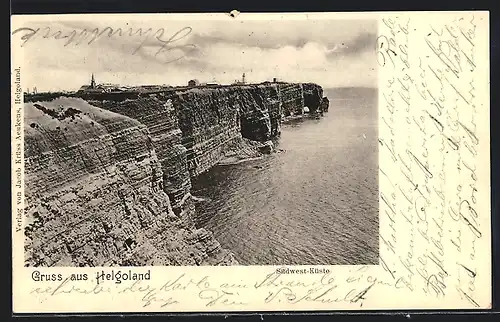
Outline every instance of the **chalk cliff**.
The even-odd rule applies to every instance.
[[[323,98],[323,89],[315,84],[264,83],[256,85],[214,86],[187,88],[168,88],[147,92],[134,90],[114,93],[80,93],[31,97],[25,105],[26,211],[26,265],[35,266],[71,265],[88,266],[129,265],[231,265],[238,264],[232,254],[218,243],[208,231],[196,228],[192,219],[195,211],[194,201],[190,193],[192,179],[223,160],[257,157],[262,154],[258,151],[272,152],[272,139],[280,135],[282,116],[302,114],[305,105],[313,113],[328,109],[328,99]]]
[[[280,99],[282,103],[282,113],[284,116],[297,115],[303,114],[304,107],[307,107],[312,114],[324,112],[328,111],[328,105],[323,104],[323,91],[322,87],[316,84],[312,83],[291,84],[287,83],[280,83],[279,87],[280,95]]]
[[[164,169],[165,189],[173,201],[174,209],[180,206],[180,202],[189,190],[190,186],[187,173],[194,177],[209,169],[227,156],[245,149],[247,157],[257,156],[257,150],[251,151],[253,146],[243,139],[264,142],[279,135],[281,124],[281,95],[278,85],[272,85],[254,85],[169,89],[153,93],[80,94],[82,98],[95,105],[138,120],[149,128],[156,149]],[[171,152],[175,149],[176,153]]]
[[[137,120],[143,124],[148,128],[151,139],[163,171],[163,184],[164,190],[170,198],[174,212],[178,213],[182,213],[182,208],[189,209],[191,205],[189,192],[191,187],[191,183],[188,168],[187,150],[182,143],[182,136],[175,110],[171,101],[169,93],[155,93],[147,95],[140,95],[137,93],[124,94],[120,93],[113,95],[109,94],[105,95],[90,95],[85,97],[87,101],[95,106],[124,115]]]
[[[304,95],[303,88],[302,84],[296,84],[280,83],[279,88],[282,105],[283,115],[286,116],[302,114],[304,105]]]
[[[80,99],[70,98],[59,98],[52,101],[25,103],[25,178],[26,222],[25,265],[30,266],[64,266],[157,265],[228,265],[237,263],[231,253],[223,249],[210,233],[203,229],[198,229],[173,213],[168,196],[163,190],[162,169],[148,132],[148,128],[136,120],[95,107]]]
[[[227,153],[238,148],[242,143],[242,137],[240,131],[240,114],[238,109],[235,105],[236,96],[234,92],[226,88],[195,88],[177,91],[171,96],[173,104],[176,110],[180,128],[183,138],[182,143],[186,148],[190,175],[194,177],[206,171],[219,162]]]

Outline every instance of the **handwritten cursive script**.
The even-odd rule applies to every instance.
[[[385,287],[396,288],[401,288],[405,285],[397,285],[389,280],[384,281],[370,274],[367,265],[351,270],[348,276],[340,279],[329,273],[316,275],[308,281],[300,280],[292,275],[280,274],[275,271],[270,272],[263,277],[258,277],[253,284],[229,282],[215,282],[208,276],[193,278],[184,273],[161,283],[152,283],[144,280],[130,281],[118,284],[110,282],[103,282],[99,284],[90,282],[74,281],[67,278],[60,282],[51,283],[51,286],[36,287],[31,290],[30,294],[37,297],[39,301],[43,302],[50,298],[75,294],[90,296],[98,296],[104,294],[116,294],[122,296],[132,296],[141,302],[142,307],[158,306],[159,308],[180,306],[188,297],[190,301],[199,300],[206,308],[229,307],[244,307],[248,305],[249,294],[256,291],[260,296],[258,300],[265,304],[285,302],[289,304],[309,303],[343,303],[361,307],[372,289]],[[186,294],[197,294],[196,299]]]
[[[113,310],[224,311],[310,309],[425,308],[475,308],[488,306],[489,260],[489,213],[486,204],[489,200],[489,178],[485,151],[489,149],[489,139],[485,130],[488,115],[484,88],[488,85],[483,74],[487,71],[484,54],[488,44],[480,34],[487,32],[485,14],[459,13],[425,16],[401,13],[383,15],[375,48],[379,69],[379,173],[380,254],[378,266],[331,266],[324,270],[311,267],[292,267],[288,269],[267,267],[154,267],[152,280],[125,280],[121,283],[105,280],[98,284],[95,280],[74,280],[51,273],[60,268],[36,268],[50,279],[23,282],[27,287],[20,294],[31,299],[39,307],[52,307],[69,299],[93,310]],[[64,46],[88,46],[100,40],[135,38],[131,54],[144,54],[154,47],[154,55],[163,56],[170,51],[180,50],[182,57],[196,46],[181,43],[192,31],[188,26],[166,38],[166,30],[114,29],[108,27],[87,32],[52,30],[48,28],[18,28],[12,34],[21,36],[21,46],[36,45],[38,40],[54,40]],[[31,267],[22,267],[23,272],[31,271]]]
[[[456,292],[474,307],[479,306],[474,299],[474,281],[478,271],[474,268],[475,244],[482,236],[476,197],[478,192],[477,153],[480,141],[477,135],[476,117],[477,113],[475,90],[475,46],[476,28],[475,19],[472,14],[469,18],[457,17],[447,23],[432,21],[422,29],[422,25],[413,26],[410,17],[392,17],[383,20],[383,29],[377,43],[378,61],[385,79],[385,87],[382,92],[380,148],[381,154],[380,174],[381,178],[381,221],[392,229],[381,232],[381,263],[391,278],[411,292],[420,292],[429,297],[442,298],[451,292]]]
[[[84,29],[77,31],[76,29],[70,30],[53,30],[50,26],[40,28],[23,27],[14,30],[11,35],[21,34],[21,48],[38,39],[44,40],[53,39],[61,41],[64,48],[70,45],[78,46],[83,45],[90,45],[100,39],[127,38],[139,42],[132,49],[131,54],[134,55],[138,53],[145,47],[156,49],[152,56],[164,59],[163,63],[170,63],[183,58],[197,48],[195,44],[180,44],[180,41],[191,35],[192,27],[185,27],[175,32],[171,35],[167,37],[165,28],[161,28],[154,30],[151,28],[146,29],[140,28],[135,29],[131,28],[124,29],[120,28],[113,28],[108,26],[104,28],[95,28],[91,30]],[[182,53],[172,54],[175,50],[179,51]]]

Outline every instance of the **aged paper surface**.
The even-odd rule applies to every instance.
[[[201,14],[12,16],[12,166],[13,312],[173,312],[404,309],[474,309],[491,307],[489,104],[489,13],[477,12],[412,12],[273,14]]]

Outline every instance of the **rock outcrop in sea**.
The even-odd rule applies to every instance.
[[[288,115],[297,115],[306,105],[313,113],[328,110],[321,86],[314,84],[263,83],[265,84],[185,88],[167,88],[155,92],[134,91],[110,93],[84,93],[57,95],[38,95],[25,98],[25,205],[26,221],[25,265],[30,266],[119,266],[166,265],[238,265],[232,253],[221,246],[210,232],[196,227],[194,221],[195,203],[190,193],[191,179],[229,158],[253,158],[272,151],[273,146],[270,140],[280,135],[282,118]]]
[[[329,99],[327,97],[323,97],[322,99],[321,106],[321,110],[324,112],[328,112],[329,108],[329,103],[330,105]]]

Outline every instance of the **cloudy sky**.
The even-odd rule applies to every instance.
[[[150,21],[112,20],[108,18],[89,21],[68,20],[62,21],[26,22],[18,27],[31,28],[19,31],[12,36],[12,46],[23,46],[24,56],[23,88],[37,86],[38,91],[74,90],[89,82],[91,72],[95,74],[96,82],[134,85],[151,84],[184,85],[193,78],[203,82],[231,83],[245,72],[248,82],[261,82],[276,77],[284,81],[297,82],[313,81],[326,88],[350,86],[377,87],[377,73],[375,47],[377,32],[377,20],[278,20],[264,21],[228,19],[222,21],[186,20],[163,21],[155,20]],[[110,28],[94,40],[94,31],[102,32],[107,27],[122,28],[122,35],[107,36]],[[138,31],[142,27],[142,36]]]

